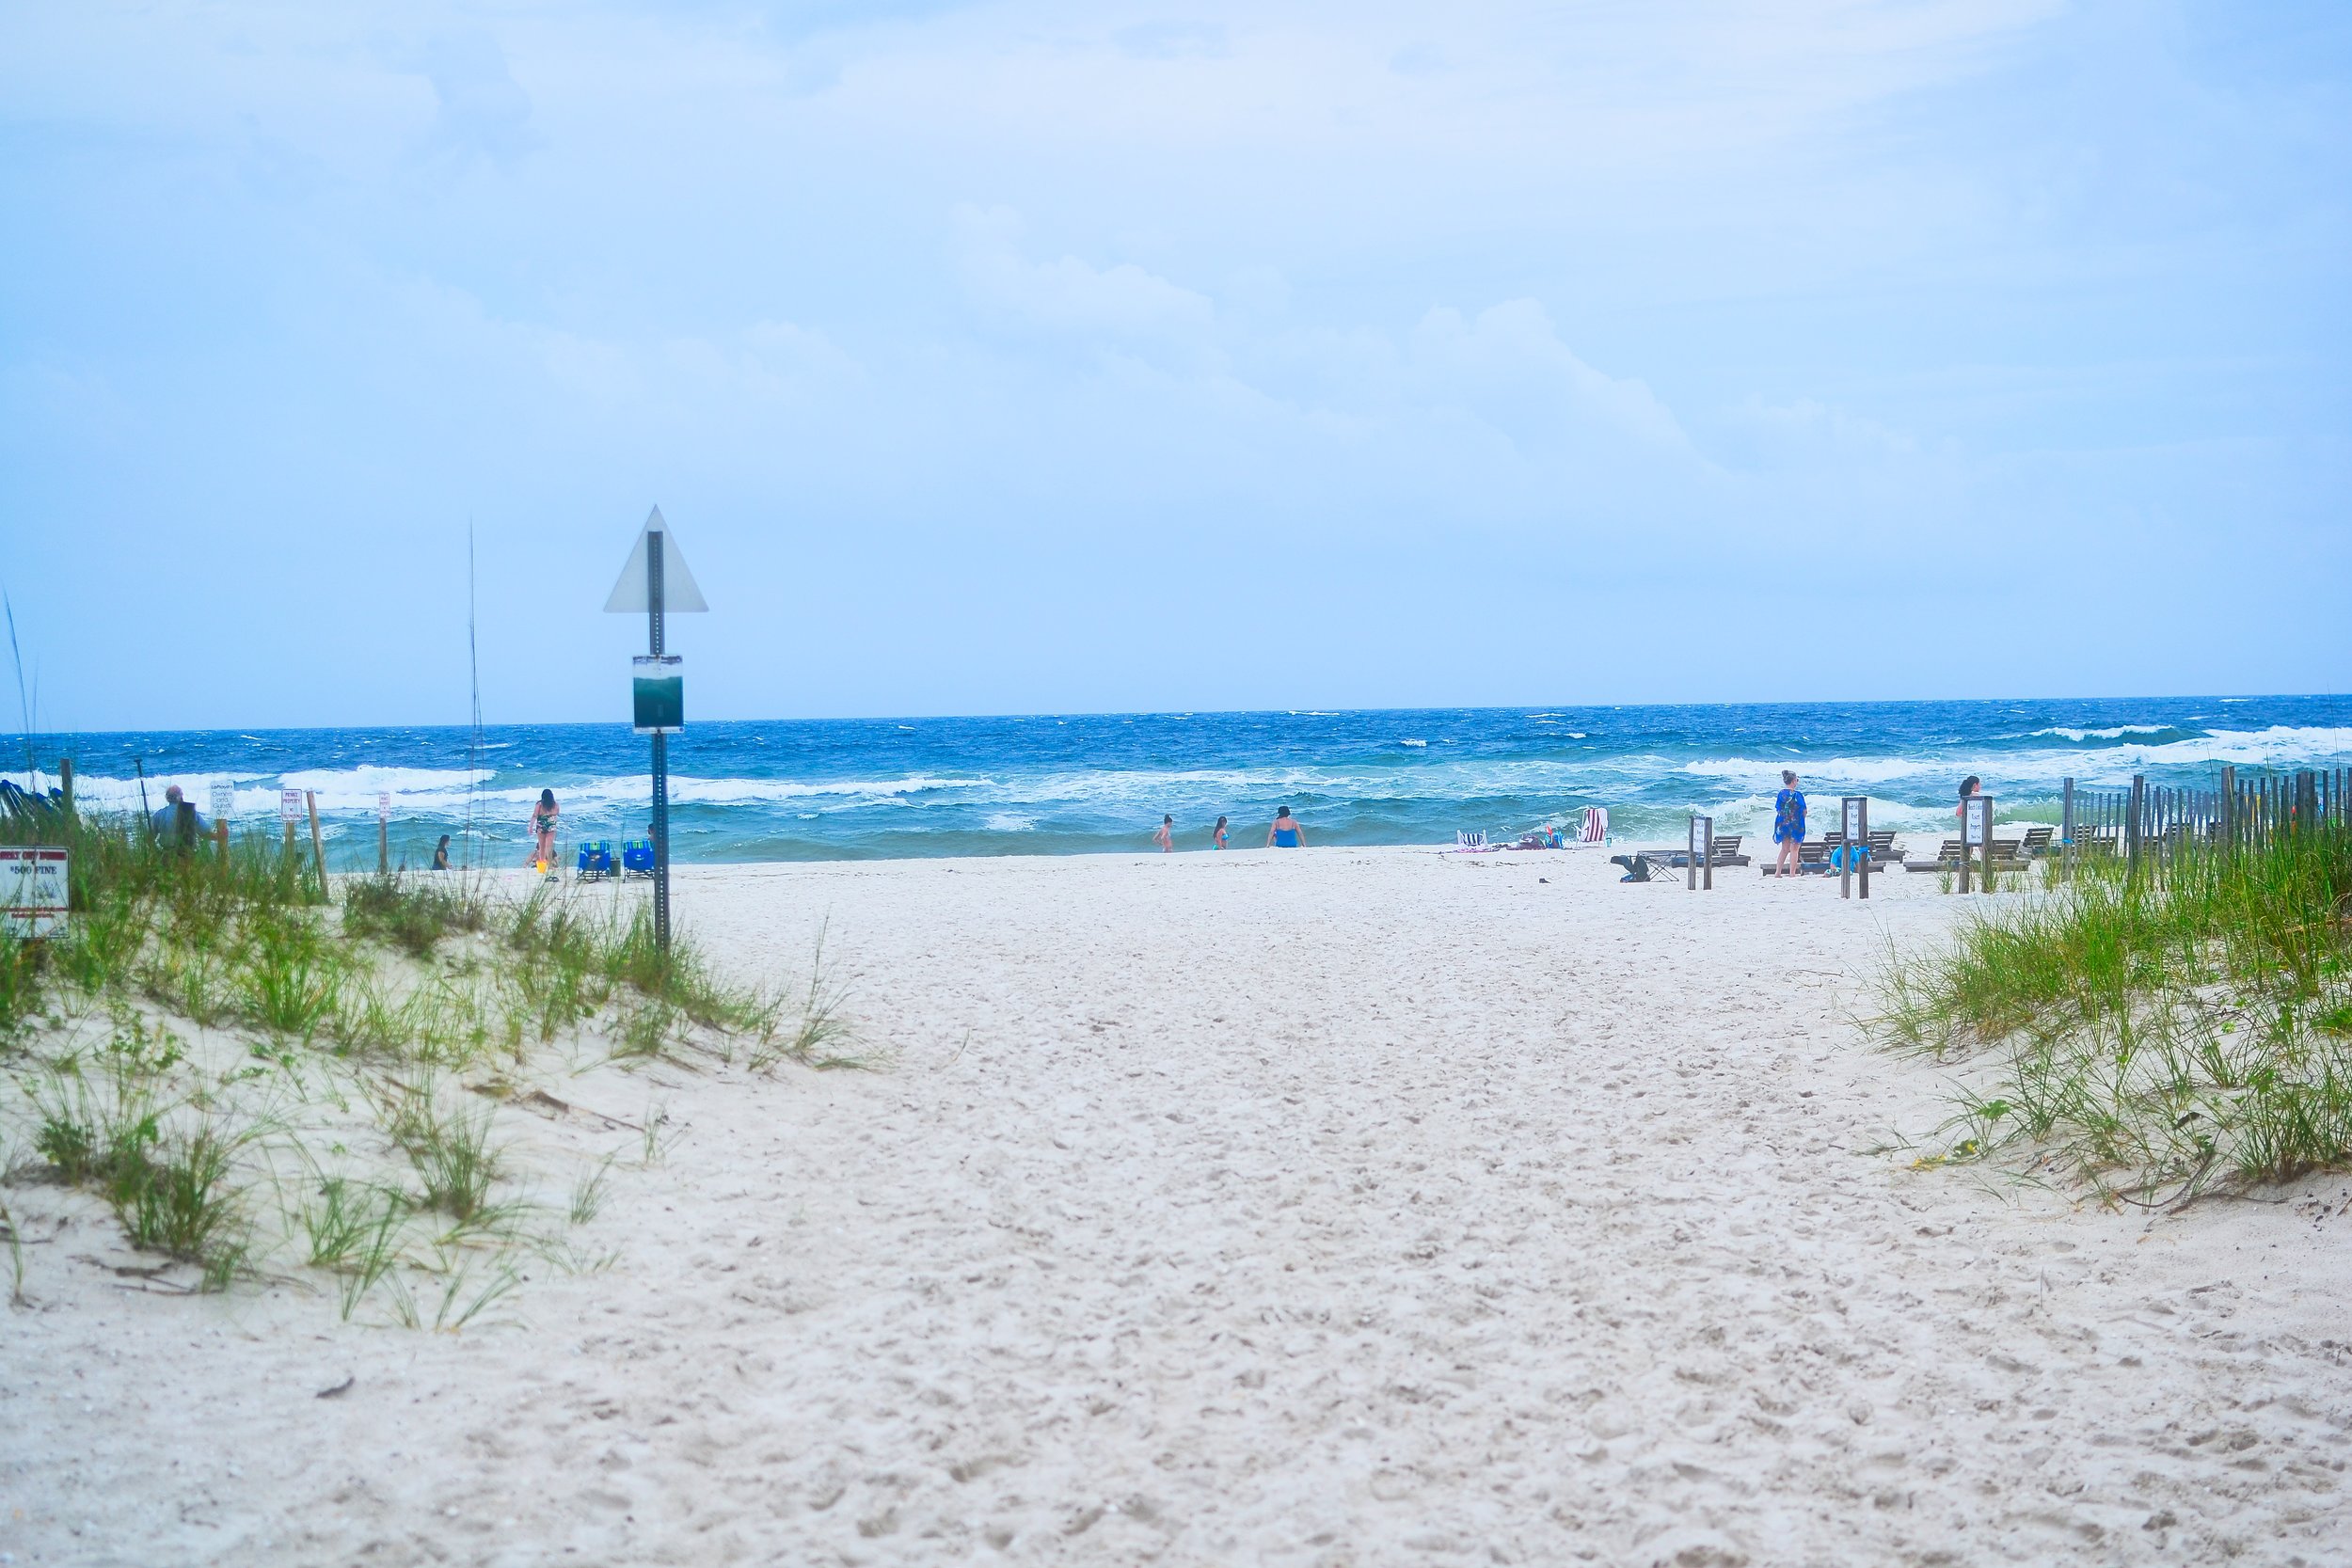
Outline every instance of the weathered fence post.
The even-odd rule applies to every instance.
[[[2061,873],[2070,879],[2074,868],[2074,840],[2076,828],[2074,778],[2068,776],[2062,780],[2062,819],[2060,832],[2060,856]]]
[[[2127,873],[2135,877],[2138,871],[2142,822],[2146,802],[2146,786],[2144,775],[2133,775],[2127,805],[2124,830]]]

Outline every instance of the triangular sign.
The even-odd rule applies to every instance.
[[[680,551],[675,536],[657,506],[651,511],[605,608],[607,612],[647,612],[650,608],[649,559],[651,536],[662,536],[663,587],[664,613],[707,612],[708,608]]]

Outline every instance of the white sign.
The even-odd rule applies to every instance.
[[[1993,801],[1990,797],[1973,796],[1964,800],[1963,835],[1965,847],[1974,847],[1988,845],[1990,838]]]
[[[0,847],[0,927],[12,938],[35,938],[65,933],[68,924],[68,850],[62,847]]]
[[[706,612],[708,608],[678,548],[674,534],[657,506],[651,511],[604,609],[609,612],[646,612],[650,605],[650,540],[657,535],[662,539],[663,607],[665,613]]]
[[[1696,858],[1711,852],[1711,817],[1694,816],[1691,819],[1690,833],[1690,853]]]
[[[226,821],[234,817],[234,784],[228,782],[215,782],[211,785],[210,794],[211,815],[215,821]]]
[[[389,822],[391,810],[391,796],[389,791],[379,791],[378,800],[378,815],[380,823]]]
[[[279,804],[281,820],[289,824],[298,822],[303,815],[303,795],[299,789],[281,788]]]
[[[1848,843],[1860,844],[1866,835],[1862,820],[1862,802],[1858,800],[1849,800],[1844,802],[1844,837]]]

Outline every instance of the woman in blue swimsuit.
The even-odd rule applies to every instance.
[[[1303,847],[1303,831],[1296,819],[1293,817],[1289,806],[1278,807],[1275,818],[1269,829],[1267,847],[1289,848]]]

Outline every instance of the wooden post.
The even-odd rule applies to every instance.
[[[305,790],[304,794],[309,816],[310,834],[312,845],[322,903],[328,901],[326,873],[324,865],[322,842],[314,791]]]
[[[229,865],[230,849],[230,826],[226,818],[216,816],[214,823],[214,832],[217,847],[219,862],[225,872]]]
[[[2146,801],[2146,787],[2144,775],[2134,775],[2127,802],[2124,831],[2127,865],[2127,874],[2136,876],[2138,870],[2142,817]]]
[[[2224,765],[2221,770],[2221,786],[2217,802],[2218,810],[2219,837],[2226,850],[2234,847],[2235,829],[2236,785],[2233,765]]]
[[[389,875],[389,822],[379,817],[379,875]]]
[[[1699,863],[1701,856],[1699,816],[1693,813],[1689,819],[1686,847],[1686,891],[1696,891],[1698,886]]]
[[[1856,844],[1867,847],[1867,832],[1859,831],[1859,816],[1860,797],[1843,797],[1841,800],[1840,897],[1848,899],[1851,898]]]
[[[62,803],[65,814],[71,817],[74,813],[74,766],[72,758],[63,758],[58,762],[58,774],[62,795]]]
[[[1960,824],[1962,828],[1960,842],[1960,861],[1958,892],[1965,895],[1972,891],[1970,841],[1971,828],[1971,816],[1968,804],[1975,797],[1963,796],[1961,802]]]
[[[2073,776],[2066,776],[2062,782],[2062,810],[2059,848],[2061,873],[2070,879],[2074,866],[2076,822],[2075,787]]]

